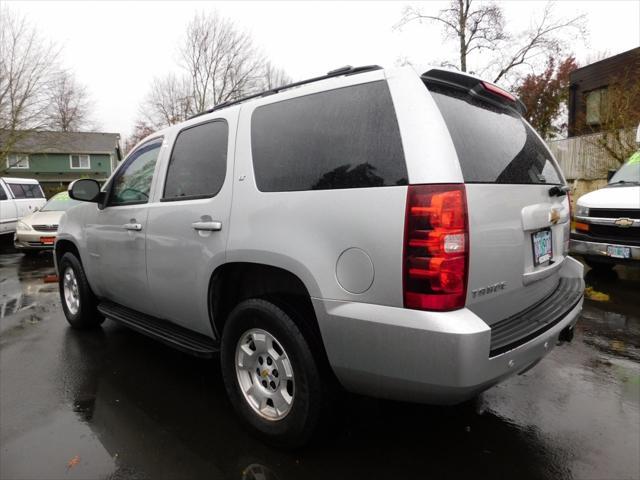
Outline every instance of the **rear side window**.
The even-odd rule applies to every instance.
[[[375,187],[408,184],[408,179],[399,130],[389,90],[386,81],[378,81],[309,95],[258,107],[252,116],[252,153],[256,180],[259,190],[266,192]]]
[[[180,132],[175,142],[171,156],[166,179],[163,201],[212,197],[216,195],[222,187],[226,174],[228,139],[228,125],[223,119],[191,127]]]
[[[14,198],[17,199],[22,199],[26,198],[26,196],[21,184],[7,184],[12,193]]]
[[[428,84],[429,89],[444,118],[457,152],[465,182],[472,183],[527,184],[562,184],[562,179],[557,166],[545,144],[539,139],[533,130],[517,112],[506,106],[487,102],[465,91],[437,85]]]
[[[8,198],[6,193],[1,184],[0,186],[0,200],[7,200]]]

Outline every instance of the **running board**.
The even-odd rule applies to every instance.
[[[98,306],[98,311],[107,318],[122,324],[138,332],[153,338],[169,346],[198,357],[210,358],[220,350],[217,342],[206,336],[161,319],[137,312],[128,308],[109,301],[102,301]]]

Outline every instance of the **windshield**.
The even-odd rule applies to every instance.
[[[634,154],[613,176],[609,182],[609,185],[623,185],[628,183],[635,184],[640,184],[640,151]]]
[[[70,198],[67,192],[63,192],[56,195],[49,200],[41,210],[42,211],[65,211],[72,207],[81,203],[81,202],[74,200]]]

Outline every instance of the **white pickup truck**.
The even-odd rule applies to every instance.
[[[42,207],[46,202],[45,196],[38,181],[34,179],[20,178],[0,177],[0,240],[4,241],[8,239],[13,240],[13,235],[16,230],[16,225],[19,219],[36,211]]]
[[[590,267],[601,270],[611,269],[616,263],[631,263],[640,264],[640,149],[612,176],[606,187],[584,195],[576,201],[575,227],[571,234],[570,249],[572,253],[582,256]],[[640,145],[640,127],[635,141]]]

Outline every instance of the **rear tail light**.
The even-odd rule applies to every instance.
[[[414,309],[444,311],[462,308],[465,304],[468,270],[468,255],[469,245],[466,194],[464,184],[448,184],[444,185],[412,185],[408,187],[405,226],[403,265],[404,285],[404,307]]]

